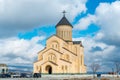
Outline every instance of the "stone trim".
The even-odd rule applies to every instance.
[[[73,63],[64,59],[60,58],[60,60],[62,60],[71,64]]]
[[[41,64],[42,65],[46,63],[49,62],[57,66],[59,65],[51,61],[47,61]]]
[[[51,49],[61,54],[64,54],[52,48],[49,48],[49,49],[43,52],[44,53],[49,50]]]
[[[78,55],[74,53],[64,47],[61,47],[64,49],[68,51],[74,55],[76,56]]]

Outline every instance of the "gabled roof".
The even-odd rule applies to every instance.
[[[7,65],[5,64],[0,64],[0,67],[7,67]]]
[[[62,25],[68,25],[72,27],[73,29],[73,27],[70,23],[66,18],[64,15],[61,20],[57,23],[56,27]]]
[[[82,42],[80,41],[73,41],[73,44],[80,44],[81,47],[83,47]]]
[[[80,44],[82,42],[80,41],[73,41],[73,44]]]
[[[54,34],[54,35],[51,36],[47,38],[47,40],[54,36],[62,40],[66,43],[67,43],[65,40]]]

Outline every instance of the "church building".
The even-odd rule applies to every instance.
[[[81,41],[72,41],[72,29],[73,27],[67,19],[66,20],[65,13],[62,18],[55,27],[56,29],[56,33],[57,34],[53,35],[47,39],[46,43],[46,47],[42,50],[38,52],[38,60],[35,62],[34,62],[33,66],[34,70],[33,68],[33,73],[45,73],[49,74],[60,73],[86,73],[86,67],[84,63],[84,48]]]

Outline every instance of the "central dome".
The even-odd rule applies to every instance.
[[[68,25],[72,27],[73,29],[73,27],[70,23],[66,18],[64,15],[61,20],[57,23],[56,27],[62,25]]]

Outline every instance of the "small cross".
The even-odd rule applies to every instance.
[[[66,12],[65,10],[62,12],[63,14],[64,17]]]

